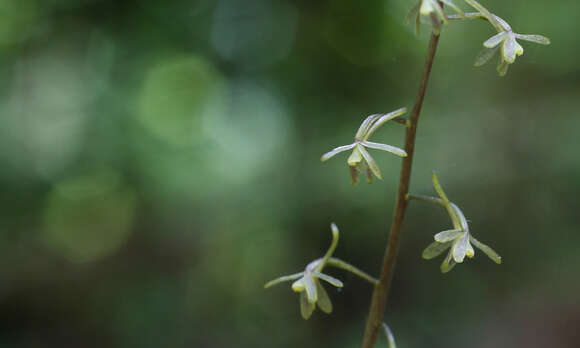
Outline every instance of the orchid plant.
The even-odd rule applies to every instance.
[[[378,331],[382,327],[387,337],[388,347],[395,348],[394,338],[388,326],[382,322],[383,314],[391,281],[407,206],[411,200],[418,200],[436,204],[445,208],[451,220],[452,228],[435,234],[432,242],[422,253],[423,259],[431,259],[449,250],[440,268],[443,273],[449,272],[454,266],[475,255],[474,247],[480,250],[496,263],[501,265],[502,259],[493,249],[477,240],[471,233],[467,220],[459,207],[448,199],[440,184],[436,174],[432,173],[432,183],[438,197],[409,194],[410,180],[418,123],[435,55],[443,25],[455,20],[480,18],[490,23],[497,33],[483,42],[484,49],[475,60],[475,66],[483,65],[499,50],[499,61],[497,69],[500,76],[504,76],[517,57],[523,54],[523,48],[516,40],[523,40],[548,45],[551,40],[541,35],[527,35],[515,33],[506,21],[488,10],[475,0],[463,0],[478,12],[466,12],[449,0],[420,0],[409,12],[406,21],[414,20],[417,33],[422,22],[431,25],[431,36],[423,73],[415,105],[408,118],[400,117],[408,111],[404,107],[386,114],[374,114],[367,117],[359,127],[351,144],[340,146],[322,155],[321,161],[326,161],[342,152],[352,150],[347,162],[350,172],[351,183],[356,186],[361,170],[366,170],[367,181],[371,183],[374,176],[382,180],[380,168],[366,149],[376,149],[392,153],[402,159],[402,166],[394,213],[388,242],[386,246],[380,276],[376,279],[352,265],[332,256],[338,243],[339,231],[335,224],[331,224],[333,238],[330,247],[324,256],[307,264],[304,271],[294,274],[280,277],[265,284],[265,288],[287,281],[293,281],[292,290],[300,294],[300,308],[303,319],[309,319],[317,305],[324,313],[331,313],[333,308],[329,296],[320,281],[324,281],[338,288],[344,287],[343,282],[321,271],[327,266],[332,266],[349,271],[374,285],[370,309],[363,337],[362,348],[373,348]],[[370,137],[384,124],[392,120],[405,125],[405,143],[404,148],[369,141]],[[444,6],[450,7],[455,13],[449,15],[445,13]]]
[[[339,230],[335,223],[331,223],[332,239],[331,245],[323,257],[308,263],[304,271],[294,274],[280,277],[265,284],[263,288],[268,288],[272,286],[283,282],[295,280],[291,287],[293,291],[297,292],[301,295],[299,296],[301,314],[304,319],[308,319],[312,314],[316,305],[324,312],[328,314],[332,312],[333,308],[329,296],[319,280],[323,280],[328,283],[338,288],[343,288],[343,282],[329,275],[322,273],[323,268],[328,265],[346,270],[373,284],[377,284],[378,280],[346,262],[332,256],[338,244],[339,236]]]

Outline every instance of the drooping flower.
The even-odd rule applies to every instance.
[[[334,286],[339,288],[343,287],[343,283],[339,280],[329,275],[322,273],[323,268],[327,265],[344,269],[374,284],[378,284],[378,280],[363,272],[351,265],[337,258],[331,257],[338,243],[339,237],[339,231],[336,225],[331,223],[332,241],[328,250],[324,256],[309,263],[303,272],[280,277],[265,284],[263,288],[268,288],[282,282],[295,280],[292,286],[292,290],[300,294],[299,298],[301,314],[304,319],[308,319],[312,314],[317,305],[324,313],[331,313],[333,309],[330,299],[320,280],[323,280]]]
[[[449,252],[441,265],[441,271],[444,273],[448,272],[458,263],[462,263],[466,257],[471,258],[475,255],[474,246],[484,252],[490,259],[499,264],[501,263],[501,258],[493,249],[474,238],[470,233],[467,221],[464,215],[457,205],[449,201],[438,181],[437,175],[433,172],[432,179],[434,188],[438,194],[439,198],[415,195],[408,195],[408,199],[416,199],[438,204],[446,208],[452,221],[453,229],[440,232],[434,235],[435,241],[428,246],[423,252],[422,257],[425,259],[432,259],[450,248]]]
[[[347,162],[350,168],[351,182],[354,186],[358,181],[359,174],[362,166],[366,162],[367,168],[366,173],[368,182],[372,183],[372,173],[378,178],[382,179],[381,171],[375,161],[365,148],[369,148],[381,150],[389,152],[401,157],[406,157],[407,153],[401,149],[390,145],[372,142],[368,141],[371,135],[381,126],[388,121],[407,112],[407,108],[401,108],[387,114],[374,114],[367,117],[362,123],[355,135],[354,142],[348,145],[340,146],[328,152],[321,156],[321,161],[326,161],[339,153],[353,149],[352,154],[348,157]]]
[[[405,20],[408,24],[414,16],[415,20],[415,29],[416,33],[419,33],[419,27],[421,22],[425,22],[431,25],[433,29],[433,33],[436,35],[440,34],[442,23],[448,25],[448,19],[438,1],[439,0],[420,0],[409,12]],[[463,11],[450,0],[441,0],[442,3],[452,8],[461,16],[463,16]]]
[[[480,52],[475,61],[474,65],[477,67],[484,65],[499,49],[499,62],[497,68],[498,73],[501,77],[506,75],[510,64],[514,63],[517,56],[521,56],[524,51],[523,47],[515,39],[519,39],[545,45],[549,45],[551,40],[541,35],[528,35],[515,33],[507,22],[498,16],[492,13],[475,0],[464,0],[480,12],[478,13],[470,13],[465,15],[465,17],[472,18],[485,18],[495,28],[498,33],[487,40],[483,43],[484,49]]]

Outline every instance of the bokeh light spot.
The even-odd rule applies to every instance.
[[[21,59],[15,66],[13,83],[3,108],[0,109],[0,158],[16,176],[54,178],[75,159],[82,147],[88,119],[87,107],[94,96],[93,84],[85,80],[84,56],[74,44],[63,44],[53,43],[50,48],[37,52],[35,57]]]
[[[140,96],[138,114],[138,119],[149,132],[170,144],[183,146],[192,143],[199,134],[199,119],[212,95],[220,90],[221,77],[209,63],[200,57],[191,56],[162,61],[149,72]]]
[[[233,86],[226,108],[217,104],[212,112],[206,113],[205,128],[206,136],[211,139],[212,146],[208,149],[207,155],[213,159],[212,163],[219,176],[229,181],[242,181],[258,173],[273,159],[280,156],[284,156],[292,149],[284,149],[283,147],[292,131],[292,126],[284,107],[276,96],[252,82],[239,82]]]
[[[49,193],[44,214],[44,239],[47,245],[66,258],[74,262],[81,262],[98,260],[109,255],[123,245],[129,234],[132,225],[134,205],[134,196],[131,190],[121,184],[121,180],[115,172],[108,170],[102,170],[91,175],[75,177],[56,184],[53,190]]]

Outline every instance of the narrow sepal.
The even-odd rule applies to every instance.
[[[403,114],[407,112],[407,109],[404,107],[401,108],[386,114],[382,115],[378,118],[376,120],[369,129],[364,135],[362,139],[362,140],[366,140],[369,139],[372,134],[380,127],[388,121]]]
[[[423,251],[422,255],[423,259],[429,260],[438,256],[442,253],[447,249],[450,248],[452,243],[450,242],[445,243],[433,242]]]
[[[499,46],[497,46],[493,48],[488,48],[486,47],[482,50],[480,52],[477,56],[475,60],[474,64],[475,68],[483,65],[490,60],[490,58],[496,53],[499,48]]]
[[[326,291],[320,282],[316,282],[316,286],[318,294],[318,299],[317,304],[320,309],[324,312],[328,314],[332,313],[333,307],[331,301]]]
[[[541,35],[533,35],[519,34],[515,33],[516,38],[523,40],[540,44],[544,45],[548,45],[551,43],[549,39],[549,38],[546,37]]]
[[[473,236],[470,236],[470,240],[473,245],[477,248],[484,252],[491,260],[498,264],[502,264],[502,258],[490,247],[474,238]]]
[[[440,267],[440,269],[442,273],[446,273],[450,271],[456,264],[456,263],[452,257],[452,253],[450,252],[444,260]]]
[[[461,230],[456,229],[452,230],[448,230],[437,233],[434,237],[435,241],[439,242],[440,243],[445,243],[453,240],[460,236],[464,232]]]
[[[359,144],[356,148],[361,154],[365,160],[367,164],[373,173],[378,179],[382,180],[382,177],[381,172],[378,166],[373,158],[366,150],[363,146]]]
[[[363,141],[361,144],[366,147],[375,149],[389,152],[401,157],[407,157],[407,153],[404,150],[397,147],[385,144],[378,143],[367,141]]]
[[[264,287],[264,288],[268,288],[279,283],[289,281],[295,280],[303,276],[304,274],[304,272],[299,272],[301,273],[291,274],[293,275],[283,276],[278,278],[270,281],[265,284]]]
[[[356,144],[353,143],[353,144],[341,146],[337,147],[330,151],[326,153],[321,156],[321,160],[322,162],[326,161],[339,153],[352,149]]]
[[[306,320],[311,316],[315,308],[315,304],[308,301],[307,297],[304,292],[301,292],[299,297],[300,307],[302,317]]]
[[[488,48],[493,48],[497,46],[505,39],[508,34],[507,32],[503,31],[493,36],[484,42],[483,45],[484,46]]]
[[[500,62],[497,67],[497,71],[499,75],[500,76],[504,77],[507,73],[509,68],[509,64],[503,59],[501,59]]]
[[[318,278],[323,280],[336,287],[338,287],[340,288],[344,286],[342,282],[342,281],[339,280],[326,274],[318,272],[313,272],[313,275]]]

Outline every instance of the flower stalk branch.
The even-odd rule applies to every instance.
[[[377,338],[378,332],[382,324],[383,317],[400,242],[400,238],[408,204],[406,196],[409,191],[416,136],[419,118],[439,40],[439,36],[432,32],[426,59],[423,73],[418,92],[416,102],[409,118],[409,125],[406,130],[404,151],[408,154],[403,158],[396,203],[388,243],[385,250],[379,282],[374,288],[369,312],[363,337],[362,348],[372,348]]]

